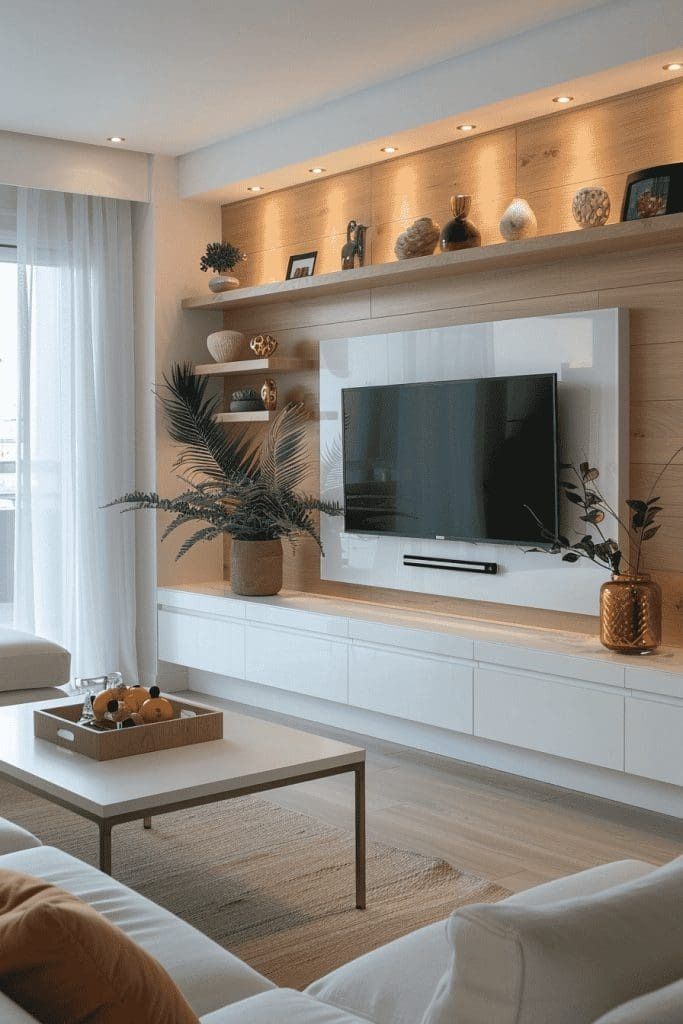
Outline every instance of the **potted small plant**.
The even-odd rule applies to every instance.
[[[204,272],[211,270],[215,271],[215,276],[209,280],[209,287],[212,292],[219,293],[238,287],[240,283],[238,278],[230,273],[239,262],[246,260],[246,254],[229,242],[213,242],[208,244],[205,252],[200,261],[200,269]]]
[[[171,439],[181,446],[175,467],[186,489],[174,498],[163,498],[155,493],[133,491],[111,502],[128,506],[127,510],[154,509],[169,512],[173,517],[162,535],[162,541],[178,527],[197,522],[199,528],[182,542],[176,558],[180,558],[198,542],[212,540],[226,534],[231,536],[231,587],[236,594],[252,596],[276,595],[282,586],[282,538],[312,537],[323,552],[315,514],[319,512],[334,516],[342,514],[342,507],[297,490],[309,470],[305,450],[305,414],[301,404],[288,404],[273,421],[261,445],[253,443],[247,430],[228,432],[214,418],[220,398],[206,396],[208,378],[195,376],[191,364],[174,364],[159,393]]]
[[[578,466],[563,463],[560,468],[571,476],[560,480],[560,487],[566,500],[580,512],[579,519],[590,530],[573,543],[567,536],[549,531],[530,507],[526,506],[539,526],[541,536],[549,542],[549,547],[528,549],[554,554],[562,553],[563,562],[576,562],[583,557],[611,572],[611,578],[602,584],[600,592],[600,638],[603,646],[620,653],[650,653],[661,644],[661,590],[657,582],[641,569],[643,546],[656,535],[661,526],[655,521],[663,509],[655,492],[665,471],[682,451],[682,446],[671,457],[657,476],[646,499],[629,499],[625,502],[631,512],[628,522],[608,504],[598,485],[599,471],[584,461]],[[605,534],[603,524],[609,515],[621,529],[626,546],[625,552],[618,542]]]

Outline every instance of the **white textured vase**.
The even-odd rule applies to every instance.
[[[222,330],[210,334],[207,338],[207,348],[212,358],[219,363],[224,363],[236,361],[244,357],[246,346],[246,336],[240,332],[229,330]]]
[[[516,197],[509,205],[502,216],[499,226],[500,232],[504,239],[510,241],[533,237],[537,234],[537,220],[534,212],[526,200]]]

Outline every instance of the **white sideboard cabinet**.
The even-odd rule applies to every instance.
[[[555,783],[683,816],[683,719],[683,651],[666,649],[645,659],[613,655],[591,637],[401,610],[387,606],[289,592],[270,598],[236,598],[225,583],[159,589],[158,596],[159,659],[187,668],[191,689],[278,710]]]

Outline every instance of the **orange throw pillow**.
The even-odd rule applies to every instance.
[[[17,872],[1,870],[0,875],[0,987],[5,994],[44,1024],[177,1024],[198,1024],[198,1019],[161,965],[95,910],[74,896],[37,878]]]

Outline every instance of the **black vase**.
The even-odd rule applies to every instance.
[[[466,248],[477,247],[481,245],[481,236],[479,231],[467,218],[471,205],[471,195],[453,195],[450,200],[451,210],[454,216],[442,229],[440,237],[440,247],[442,251],[453,251]]]

